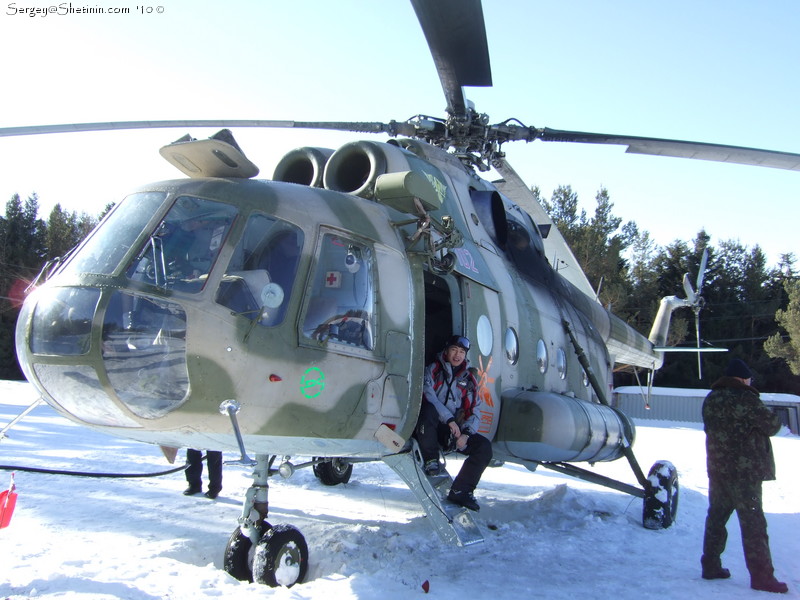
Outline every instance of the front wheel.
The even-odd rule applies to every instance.
[[[658,461],[652,466],[648,475],[649,487],[645,492],[643,507],[643,524],[646,529],[667,529],[674,523],[677,513],[679,493],[679,486],[677,470],[672,463],[665,461]]]
[[[252,542],[248,536],[243,533],[240,527],[237,527],[230,537],[225,550],[223,561],[223,567],[226,572],[237,580],[244,581],[253,582],[253,574],[252,567],[255,551]],[[259,527],[259,540],[263,536],[264,532],[270,528],[269,523],[263,522]]]
[[[305,539],[298,529],[290,525],[278,525],[269,530],[257,544],[253,561],[253,577],[256,582],[273,587],[280,586],[289,587],[304,580],[308,566],[308,549]]]

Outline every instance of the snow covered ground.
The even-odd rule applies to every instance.
[[[428,581],[430,596],[445,600],[470,598],[515,599],[526,597],[573,600],[579,594],[618,600],[709,598],[732,600],[772,596],[750,590],[735,517],[729,524],[730,539],[723,563],[734,573],[729,581],[705,581],[700,578],[699,560],[707,499],[704,436],[700,429],[644,421],[637,424],[636,454],[645,472],[658,458],[672,461],[680,472],[681,492],[677,523],[669,530],[651,531],[641,527],[641,500],[541,469],[534,474],[516,465],[488,469],[476,494],[482,508],[475,518],[487,541],[466,550],[442,545],[413,496],[394,473],[382,463],[356,465],[351,482],[343,486],[323,487],[308,468],[298,471],[290,479],[272,478],[270,490],[270,523],[292,523],[306,535],[310,554],[307,582],[290,588],[273,588],[237,581],[222,571],[222,554],[240,513],[240,502],[250,482],[248,469],[225,467],[222,495],[216,500],[181,495],[186,483],[182,473],[147,479],[96,479],[16,472],[18,503],[10,526],[0,531],[0,599],[57,598],[155,600],[213,598],[329,598],[404,599],[424,595],[423,582]],[[0,464],[100,472],[154,472],[170,468],[157,447],[105,436],[67,421],[42,404],[0,440]],[[800,597],[800,484],[797,480],[800,438],[788,435],[773,438],[779,480],[764,484],[764,501],[777,577],[789,583],[789,597]],[[35,399],[33,388],[23,382],[0,382],[0,426],[5,425]],[[625,460],[596,466],[596,471],[633,483],[633,476]],[[0,490],[8,487],[10,472],[0,470]],[[448,468],[454,474],[461,463],[451,459]]]

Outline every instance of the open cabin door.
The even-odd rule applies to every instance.
[[[496,432],[499,413],[499,395],[496,389],[497,372],[500,365],[493,365],[493,355],[501,346],[501,312],[498,292],[455,273],[445,276],[425,272],[425,361],[428,365],[442,349],[450,336],[455,334],[468,336],[472,343],[468,358],[475,377],[478,382],[478,393],[482,399],[480,433],[492,440]]]
[[[435,358],[437,353],[441,351],[450,336],[463,333],[463,304],[461,300],[461,288],[457,276],[453,274],[442,276],[425,271],[424,275],[425,283],[425,365],[430,364]]]

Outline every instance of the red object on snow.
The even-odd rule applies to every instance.
[[[428,593],[430,588],[430,585],[428,580],[425,580],[421,585],[421,586],[425,593]]]
[[[14,475],[12,472],[11,483],[9,489],[0,493],[0,528],[4,528],[8,526],[10,522],[13,513],[17,498],[17,494],[15,491]]]

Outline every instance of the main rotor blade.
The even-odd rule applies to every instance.
[[[633,153],[715,161],[784,169],[789,170],[800,170],[800,154],[751,148],[706,143],[655,138],[604,134],[557,130],[548,128],[537,129],[534,137],[543,141],[627,145],[626,152]]]
[[[36,126],[27,126],[0,128],[0,137],[58,133],[72,133],[98,131],[164,128],[210,127],[235,128],[251,127],[258,128],[293,128],[335,130],[368,133],[387,133],[391,135],[413,135],[415,128],[405,123],[392,122],[388,124],[376,122],[308,122],[265,120],[166,120],[164,121],[133,121],[86,123],[60,124]]]
[[[480,0],[411,0],[435,63],[447,102],[447,112],[457,116],[466,114],[466,104],[461,86],[492,86],[490,62],[484,20]]]

